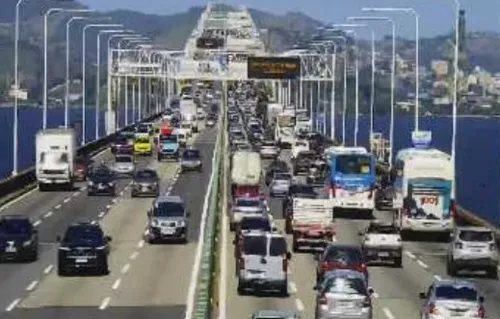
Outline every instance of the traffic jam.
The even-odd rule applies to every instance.
[[[436,279],[426,291],[414,293],[422,300],[421,318],[430,319],[461,318],[487,318],[482,292],[473,281],[457,278],[462,271],[481,271],[486,278],[498,279],[498,254],[493,231],[483,227],[461,226],[455,223],[456,213],[453,193],[455,181],[450,155],[431,147],[432,133],[420,132],[412,134],[412,147],[398,150],[392,167],[380,169],[381,150],[374,145],[370,148],[341,146],[323,135],[312,131],[312,121],[304,111],[270,101],[263,108],[258,96],[264,94],[258,84],[247,82],[235,82],[228,90],[228,118],[227,129],[230,164],[228,217],[234,251],[234,264],[237,294],[242,297],[253,296],[273,296],[290,297],[291,264],[297,254],[312,254],[315,262],[315,282],[310,284],[316,299],[312,306],[315,319],[375,319],[373,300],[375,292],[370,283],[370,267],[377,266],[403,268],[404,241],[420,236],[448,243],[446,269],[449,277]],[[368,220],[365,228],[354,235],[359,237],[359,244],[344,244],[336,240],[344,230],[338,228],[337,218]],[[252,318],[302,318],[301,310],[260,309],[252,314]],[[389,218],[377,219],[382,213]]]

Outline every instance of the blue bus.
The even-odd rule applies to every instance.
[[[325,151],[325,153],[330,171],[329,184],[330,184],[329,197],[335,200],[335,209],[365,211],[371,214],[375,206],[376,174],[376,158],[363,147],[331,147]]]

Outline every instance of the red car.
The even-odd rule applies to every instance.
[[[361,247],[350,245],[329,244],[325,249],[323,253],[315,256],[318,263],[316,275],[317,284],[322,283],[324,274],[329,271],[340,269],[349,269],[363,273],[368,281],[368,268],[365,262],[365,259]]]
[[[74,167],[74,174],[75,180],[80,181],[85,181],[87,178],[87,176],[90,164],[91,164],[91,160],[84,158],[79,158],[75,160]]]

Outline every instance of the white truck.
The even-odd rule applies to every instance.
[[[397,227],[392,223],[385,223],[381,221],[372,221],[364,232],[357,233],[362,237],[362,242],[361,246],[367,262],[376,261],[384,262],[387,261],[392,261],[396,267],[402,267],[402,255],[403,245],[401,236]]]
[[[75,133],[73,129],[68,129],[58,128],[56,129],[48,129],[39,131],[36,136],[36,175],[40,192],[44,191],[53,186],[61,186],[67,189],[72,189],[74,181],[74,162],[76,155],[76,148],[77,146]]]
[[[334,201],[329,199],[294,198],[293,201],[291,221],[291,225],[293,236],[293,251],[296,252],[305,247],[313,250],[318,248],[322,250],[332,241],[335,233],[333,213]]]
[[[198,131],[197,108],[196,104],[195,103],[191,98],[191,100],[187,99],[183,99],[180,101],[180,105],[179,109],[181,114],[181,122],[183,127],[189,124],[193,133],[199,132]]]
[[[231,177],[232,193],[233,197],[260,197],[260,187],[262,167],[260,155],[259,153],[247,151],[236,151],[232,157],[231,164]]]
[[[283,112],[284,108],[285,107],[281,104],[277,103],[268,103],[267,108],[267,112],[266,116],[267,120],[267,124],[268,126],[272,126],[276,122],[277,116]]]

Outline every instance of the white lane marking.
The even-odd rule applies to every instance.
[[[73,193],[73,195],[71,196],[76,197],[80,194],[80,191],[76,191],[78,192]]]
[[[99,310],[103,310],[107,308],[108,307],[111,300],[111,298],[109,297],[107,297],[103,299],[99,307]]]
[[[26,288],[26,291],[30,291],[34,290],[36,286],[37,286],[39,282],[36,280],[32,281]]]
[[[111,207],[111,205],[106,205],[106,209],[110,209]]]
[[[22,201],[23,200],[27,197],[38,191],[38,189],[36,186],[35,188],[12,200],[6,203],[2,206],[0,208],[0,212],[17,203]]]
[[[36,227],[40,225],[42,221],[40,220],[38,220],[34,222],[33,225],[34,226]]]
[[[394,315],[392,313],[389,308],[384,307],[383,310],[384,313],[387,319],[395,319]]]
[[[113,291],[114,290],[117,290],[119,287],[121,283],[121,278],[117,278],[119,279],[116,279],[112,286]]]
[[[144,231],[144,235],[147,236],[149,235],[149,229],[147,229]]]
[[[297,292],[297,288],[295,283],[293,282],[291,282],[290,281],[289,286],[290,293],[294,293],[293,294]]]
[[[51,263],[50,265],[49,265],[45,268],[43,272],[44,272],[45,275],[47,275],[51,272],[54,267]]]
[[[295,302],[297,310],[300,312],[304,311],[305,308],[303,302],[299,299],[295,299]]]
[[[139,254],[137,251],[135,252],[130,255],[130,259],[133,260],[135,260]]]
[[[45,213],[43,217],[46,218],[48,218],[54,214],[52,213],[54,212],[50,211],[46,213],[46,215]]]
[[[80,188],[82,189],[80,190],[85,191],[87,188],[88,187],[84,186]]]
[[[144,240],[141,240],[137,245],[138,248],[142,248],[144,246],[145,242]]]
[[[204,242],[205,234],[205,227],[207,220],[208,210],[209,206],[210,194],[212,190],[216,169],[212,169],[212,170],[205,195],[202,212],[199,228],[199,233],[194,263],[191,274],[190,283],[187,296],[186,305],[185,319],[191,319],[193,314],[195,298],[197,278],[200,270],[203,246]],[[211,163],[214,168],[216,161],[217,150],[221,142],[218,137],[214,150]]]
[[[6,311],[9,312],[11,311],[20,303],[21,299],[20,299],[19,298],[14,300],[7,306]]]
[[[63,203],[68,203],[71,199],[69,196],[67,199],[66,197],[63,201]]]
[[[441,281],[442,279],[440,276],[436,275],[434,275],[434,277],[437,281]]]
[[[60,209],[62,205],[60,204],[57,205],[53,208],[57,209]]]
[[[104,217],[105,213],[106,212],[100,212],[98,216],[100,218]]]
[[[95,221],[94,219],[91,223],[92,225],[96,225],[97,223],[96,219]]]
[[[415,259],[416,257],[414,254],[409,251],[405,251],[405,254],[412,259]]]
[[[422,261],[418,259],[417,258],[417,263],[423,268],[428,269],[428,265],[426,264]]]
[[[126,274],[130,268],[130,264],[128,263],[126,264],[121,268],[121,272],[122,274]]]

